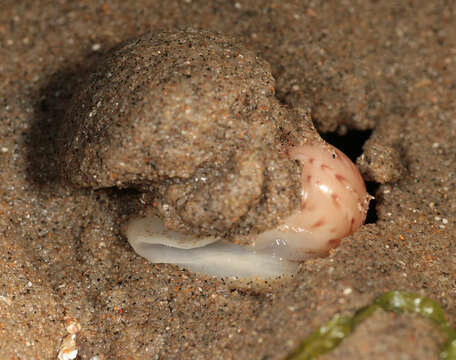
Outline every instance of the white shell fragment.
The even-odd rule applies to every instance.
[[[370,197],[366,190],[364,182],[356,166],[340,151],[328,144],[318,142],[288,149],[288,157],[300,162],[302,168],[301,181],[301,207],[278,227],[253,237],[250,245],[239,245],[216,237],[196,238],[167,230],[159,218],[152,216],[131,219],[126,228],[126,235],[130,244],[137,253],[154,263],[169,263],[179,265],[191,271],[219,277],[262,278],[270,278],[297,272],[298,262],[316,254],[326,253],[330,249],[337,246],[342,238],[354,232],[365,220]]]
[[[59,348],[59,351],[57,357],[58,360],[72,360],[77,357],[78,351],[76,340],[76,334],[81,330],[81,326],[79,322],[75,319],[70,317],[65,318],[65,324],[66,330],[68,334],[63,340]]]
[[[73,334],[71,335],[67,335],[62,342],[61,347],[60,345],[58,356],[58,360],[72,360],[76,358],[78,353],[76,342],[76,336],[77,335]]]

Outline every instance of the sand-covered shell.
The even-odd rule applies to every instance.
[[[274,94],[274,80],[267,62],[232,38],[208,31],[187,30],[156,33],[148,33],[127,41],[107,52],[81,87],[75,91],[60,132],[62,170],[66,179],[76,185],[95,188],[117,187],[122,188],[130,187],[154,193],[155,211],[170,229],[199,236],[259,232],[278,223],[299,205],[299,170],[296,163],[279,154],[284,134],[291,132],[295,135],[302,133],[309,138],[318,137],[308,117],[299,117],[299,127],[292,125],[294,113],[281,106]]]
[[[274,79],[266,62],[244,47],[235,39],[207,31],[187,30],[145,34],[122,43],[108,52],[73,97],[60,131],[62,173],[71,183],[96,189],[109,187],[132,188],[149,193],[148,216],[132,218],[125,227],[126,237],[137,253],[156,263],[174,263],[195,271],[217,276],[272,277],[295,272],[299,261],[337,246],[341,238],[352,232],[365,220],[368,198],[363,182],[356,167],[341,153],[320,139],[307,114],[299,114],[279,104],[274,92]]]

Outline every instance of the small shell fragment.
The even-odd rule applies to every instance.
[[[72,360],[76,358],[78,353],[77,345],[76,340],[76,334],[81,330],[81,326],[79,322],[74,318],[70,317],[65,317],[65,327],[68,334],[63,340],[60,346],[57,359],[60,360]]]
[[[58,355],[58,360],[71,360],[75,359],[78,353],[78,351],[76,343],[76,334],[72,334],[65,337],[60,347]]]

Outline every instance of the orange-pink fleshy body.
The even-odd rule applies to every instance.
[[[291,159],[299,161],[302,169],[301,180],[301,206],[299,210],[285,220],[283,224],[277,228],[259,235],[256,240],[256,247],[261,248],[265,246],[276,249],[275,253],[286,259],[293,260],[303,260],[309,253],[324,252],[337,246],[342,238],[354,232],[365,220],[370,198],[366,190],[365,184],[358,169],[346,155],[336,148],[326,143],[318,143],[293,147],[286,152]]]

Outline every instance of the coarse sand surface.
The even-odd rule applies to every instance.
[[[76,336],[79,359],[283,359],[303,338],[336,313],[350,314],[387,290],[413,291],[439,301],[453,326],[456,322],[456,2],[444,0],[386,1],[367,0],[232,1],[174,0],[139,1],[1,0],[0,13],[0,359],[56,359],[62,340],[69,335],[65,327],[71,317],[82,326]],[[377,217],[342,242],[327,258],[308,260],[294,278],[264,283],[243,284],[201,277],[170,265],[152,265],[134,253],[119,230],[125,218],[136,211],[137,194],[130,190],[92,190],[76,188],[62,180],[55,160],[59,150],[55,136],[75,88],[107,49],[144,32],[188,27],[208,29],[235,36],[269,63],[276,81],[276,96],[283,104],[303,114],[309,110],[320,132],[336,132],[348,142],[353,142],[353,131],[371,132],[358,161],[376,196]],[[436,359],[443,335],[428,322],[411,315],[393,315],[378,311],[334,351],[322,359]]]

